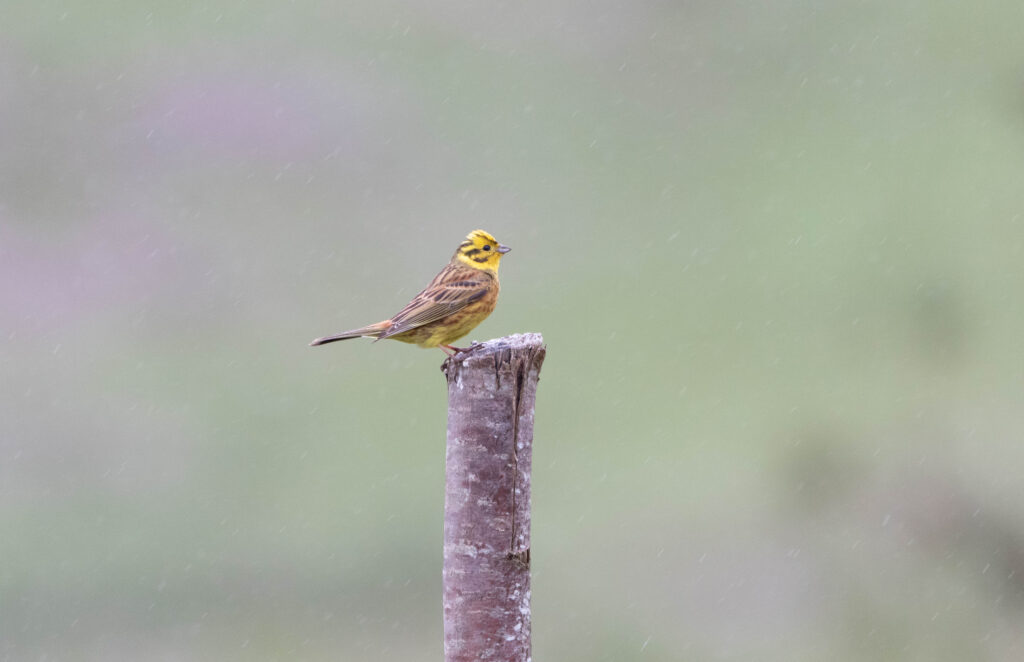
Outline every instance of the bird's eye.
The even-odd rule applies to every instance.
[[[485,245],[482,250],[489,251],[493,248],[489,245]]]

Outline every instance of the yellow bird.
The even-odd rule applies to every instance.
[[[357,337],[372,337],[378,340],[393,339],[427,348],[439,347],[448,355],[467,349],[451,346],[453,342],[466,335],[489,315],[495,307],[499,291],[498,269],[501,258],[511,250],[496,241],[493,236],[482,230],[473,230],[460,245],[449,262],[424,290],[417,294],[408,305],[390,319],[335,335],[318,338],[309,344],[314,346]]]

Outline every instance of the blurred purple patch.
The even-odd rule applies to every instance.
[[[128,215],[83,224],[68,232],[22,232],[14,224],[0,224],[0,315],[14,322],[14,331],[36,335],[68,333],[77,322],[106,318],[115,310],[129,317],[142,316],[151,300],[158,300],[182,287],[182,280],[190,278],[199,266],[196,257],[185,259],[178,251],[178,241],[160,226],[146,224]]]
[[[341,84],[335,79],[324,82],[323,89],[293,79],[279,80],[255,78],[247,79],[221,77],[203,80],[190,80],[166,90],[139,119],[136,128],[151,145],[165,154],[200,151],[207,157],[257,157],[277,161],[324,157],[332,153],[356,150],[375,121],[370,92],[357,85]]]

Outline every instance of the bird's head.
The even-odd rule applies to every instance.
[[[453,258],[473,268],[497,272],[501,257],[511,249],[497,242],[492,235],[482,230],[473,230],[460,245]]]

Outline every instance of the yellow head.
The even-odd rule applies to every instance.
[[[497,272],[501,257],[510,251],[509,248],[497,242],[492,235],[482,230],[473,230],[460,245],[453,258],[470,267]]]

